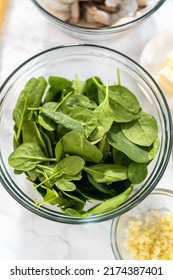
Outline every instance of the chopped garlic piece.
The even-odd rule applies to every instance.
[[[133,259],[140,260],[173,260],[173,214],[169,212],[162,214],[157,211],[151,211],[150,215],[146,215],[143,220],[130,220],[128,227],[128,237],[126,241],[125,245],[127,249],[132,255]]]

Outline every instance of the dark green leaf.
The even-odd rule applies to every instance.
[[[86,108],[80,107],[77,107],[73,108],[64,110],[66,111],[64,112],[72,118],[78,121],[83,127],[87,133],[87,138],[97,126],[98,124],[98,120],[96,114],[92,111]]]
[[[54,123],[59,124],[71,130],[75,130],[79,131],[83,134],[86,135],[86,131],[80,122],[60,112],[46,112],[46,111],[41,113],[47,118],[53,121]]]
[[[128,169],[128,174],[129,180],[132,181],[130,182],[134,184],[138,184],[140,183],[146,178],[147,174],[147,164],[143,163],[144,164],[132,162],[129,166]]]
[[[120,129],[119,125],[115,124],[111,128],[107,135],[107,139],[109,144],[113,146],[115,149],[119,150],[125,154],[133,161],[140,163],[148,163],[149,161],[149,159],[148,152],[140,147],[129,141],[124,135]]]
[[[28,110],[28,107],[39,107],[41,103],[44,92],[47,85],[46,80],[42,77],[41,77],[37,79],[31,78],[25,86],[18,98],[15,108],[13,112],[13,116],[17,129],[16,139],[19,139],[22,127],[25,122],[32,119],[35,112],[33,111]]]
[[[65,191],[74,191],[76,188],[75,184],[73,182],[69,181],[62,176],[62,177],[57,179],[56,183],[55,183],[58,188],[59,189]]]
[[[65,78],[61,77],[54,76],[50,76],[48,80],[49,84],[50,84],[52,89],[57,92],[59,92],[66,88],[67,88],[71,87],[73,83],[71,83],[73,82]]]
[[[125,87],[120,85],[113,85],[115,86],[110,86],[109,89],[110,106],[112,110],[114,113],[114,121],[119,122],[128,122],[134,119],[138,118],[138,115],[140,111],[140,106],[139,102],[134,94],[129,90]]]
[[[158,128],[157,123],[154,117],[150,115],[143,112],[140,113],[140,118],[139,118],[136,120],[129,123],[122,123],[121,126],[122,131],[125,136],[132,142],[138,145],[145,146],[150,146],[155,140],[158,134]]]
[[[96,85],[94,81],[93,80],[93,76],[92,78],[88,78],[85,82],[85,84],[84,91],[87,96],[90,100],[93,100],[96,104],[100,103],[98,101],[98,90]],[[98,83],[103,84],[100,78],[98,77],[94,77],[97,82],[98,80]]]
[[[28,171],[34,169],[38,163],[47,161],[47,162],[51,161],[55,161],[55,159],[49,158],[46,157],[43,153],[40,147],[35,143],[23,143],[15,150],[10,155],[8,160],[10,166],[17,170],[26,171]]]
[[[106,90],[106,94],[105,98],[102,102],[94,111],[95,115],[96,115],[98,120],[98,124],[96,128],[90,136],[91,141],[92,141],[95,143],[99,142],[102,139],[106,132],[108,132],[113,122],[113,113],[109,105],[109,90],[107,86]]]
[[[98,165],[87,166],[89,167],[84,167],[84,170],[92,176],[94,180],[98,183],[110,183],[124,180],[128,178],[127,172],[127,168],[123,166],[119,165],[111,164],[96,164]]]
[[[94,110],[97,106],[97,105],[94,101],[90,100],[87,96],[81,95],[73,95],[69,97],[68,97],[66,101],[64,102],[63,107],[64,108],[68,108],[68,107],[72,108],[79,107],[88,108],[86,109]]]
[[[37,124],[33,121],[29,121],[25,123],[24,123],[22,127],[23,144],[24,143],[35,143],[39,145],[45,155],[48,156],[47,146],[46,145],[41,134],[39,128],[38,130]]]
[[[87,140],[84,136],[83,134],[78,131],[73,130],[65,135],[62,139],[63,148],[65,153],[70,154],[75,154],[82,157],[85,161],[96,162],[100,162],[102,158],[102,154],[98,148]]]
[[[129,188],[119,195],[115,197],[108,199],[105,201],[92,208],[91,207],[88,211],[89,214],[94,214],[96,215],[101,214],[115,210],[115,209],[127,200],[132,190],[131,186],[130,188]]]

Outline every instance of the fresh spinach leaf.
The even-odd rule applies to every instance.
[[[74,191],[76,188],[75,184],[73,182],[69,181],[62,176],[61,178],[58,178],[55,184],[58,188],[59,189],[65,191]]]
[[[83,168],[85,164],[85,162],[81,157],[77,156],[67,156],[64,158],[59,162],[57,164],[55,167],[54,172],[60,172],[62,176],[64,174],[71,176],[74,176],[78,174]]]
[[[80,94],[78,95],[83,94],[84,88],[84,82],[79,80],[78,75],[75,75],[75,80],[73,82],[72,87],[74,90],[74,94]]]
[[[42,77],[41,77],[37,79],[35,78],[31,78],[25,86],[18,98],[15,108],[13,112],[13,118],[15,122],[15,124],[17,128],[16,139],[18,140],[20,137],[21,132],[23,124],[24,123],[29,120],[32,120],[34,113],[34,111],[30,111],[29,112],[28,107],[39,107],[41,103],[44,92],[46,88],[47,84],[46,80]]]
[[[97,126],[98,124],[98,119],[95,113],[95,112],[92,111],[86,108],[80,107],[74,107],[76,108],[67,109],[66,108],[65,113],[72,118],[78,121],[83,127],[87,133],[87,138],[90,135]]]
[[[60,140],[59,140],[55,147],[55,154],[57,162],[58,162],[62,159],[63,153],[64,152],[63,149],[62,141]]]
[[[134,119],[138,118],[138,115],[141,109],[140,106],[139,102],[136,97],[130,90],[123,86],[119,85],[113,85],[115,86],[110,86],[109,89],[110,106],[112,110],[114,113],[114,121],[119,122],[128,122]]]
[[[128,176],[130,181],[134,184],[138,184],[142,182],[146,177],[148,172],[147,171],[147,164],[143,163],[139,163],[133,162],[129,165],[128,170]]]
[[[98,121],[98,125],[90,136],[90,140],[95,143],[99,142],[102,139],[106,132],[108,132],[113,122],[113,113],[109,105],[109,93],[108,84],[106,88],[106,93],[105,98],[102,102],[94,111],[94,112],[97,117]]]
[[[99,149],[94,145],[87,140],[83,134],[78,131],[74,130],[69,132],[62,138],[62,142],[63,148],[65,153],[70,154],[75,154],[82,157],[85,161],[94,162],[99,163],[101,160],[103,156]]]
[[[69,108],[67,107],[73,108],[78,107],[82,107],[92,110],[96,109],[97,105],[94,101],[89,99],[88,97],[83,95],[79,95],[75,94],[76,95],[72,95],[67,98],[63,105],[63,108]]]
[[[158,137],[157,137],[153,144],[149,147],[147,147],[148,154],[149,158],[150,161],[154,159],[156,156],[159,150],[160,145],[160,141]]]
[[[128,166],[132,161],[131,159],[127,157],[124,153],[114,148],[113,147],[112,153],[113,159],[115,164],[119,164],[125,166],[127,166],[128,168]]]
[[[155,140],[158,134],[158,128],[157,123],[154,117],[144,112],[142,112],[141,111],[140,116],[138,119],[128,123],[122,123],[121,126],[122,131],[125,136],[132,142],[138,145],[145,146],[151,146],[152,144]]]
[[[84,91],[88,98],[93,101],[97,104],[99,104],[98,97],[98,90],[96,85],[93,79],[94,78],[99,84],[103,84],[100,78],[98,77],[90,77],[92,78],[88,78],[85,82]]]
[[[47,147],[44,141],[40,131],[37,126],[37,124],[33,121],[29,121],[25,123],[24,123],[22,127],[22,131],[23,143],[35,143],[39,145],[45,155],[48,156],[48,152]]]
[[[35,143],[23,143],[15,150],[10,154],[8,161],[10,166],[17,170],[22,171],[29,171],[33,169],[37,166],[38,163],[43,162],[47,162],[51,161],[55,162],[57,160],[53,158],[47,158],[43,153],[40,147]]]
[[[51,76],[48,79],[48,81],[52,89],[57,92],[60,92],[66,88],[68,88],[72,86],[73,85],[72,81],[69,80],[63,77]]]
[[[127,200],[132,190],[131,186],[130,188],[124,191],[124,192],[117,196],[112,198],[108,199],[105,201],[92,208],[91,207],[88,211],[89,214],[93,214],[97,215],[112,211],[115,209]]]
[[[110,183],[124,180],[128,178],[127,172],[127,168],[123,166],[119,165],[111,164],[99,164],[95,165],[89,166],[83,168],[86,172],[90,174],[97,183]]]
[[[75,130],[79,131],[83,134],[86,135],[87,133],[86,131],[80,122],[72,118],[67,115],[60,112],[51,112],[43,111],[42,114],[47,118],[53,121],[54,123],[59,124],[71,130]]]
[[[109,144],[111,145],[116,149],[122,152],[128,156],[131,160],[140,163],[147,163],[151,160],[149,160],[148,152],[139,146],[138,146],[127,139],[122,132],[119,125],[114,123],[114,124],[109,131],[107,135],[107,139]]]
[[[99,191],[103,193],[110,194],[108,195],[114,196],[115,194],[114,190],[113,192],[110,186],[112,185],[110,184],[108,184],[98,183],[94,180],[92,176],[88,174],[88,180],[92,185],[92,186],[98,190]]]

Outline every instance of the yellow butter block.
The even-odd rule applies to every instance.
[[[167,65],[169,63],[173,65],[173,50],[170,52],[169,52],[163,62],[163,67]]]
[[[164,89],[168,92],[166,93],[173,95],[173,63],[171,63],[168,61],[166,65],[161,69],[160,74],[158,80],[159,85]]]

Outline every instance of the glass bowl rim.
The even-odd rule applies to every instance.
[[[119,25],[97,28],[88,27],[75,25],[76,24],[69,23],[62,20],[52,14],[47,10],[39,4],[37,0],[31,0],[33,3],[41,12],[43,14],[49,19],[53,21],[54,23],[58,23],[61,27],[65,28],[65,26],[68,30],[75,31],[78,33],[82,33],[92,35],[111,34],[115,33],[119,33],[123,31],[128,30],[133,27],[138,23],[142,22],[155,12],[163,5],[166,0],[158,0],[158,1],[154,6],[154,7],[150,9],[145,13],[138,17],[128,22]]]
[[[118,225],[122,216],[121,216],[114,218],[111,223],[110,235],[110,239],[111,247],[113,254],[115,258],[115,259],[119,260],[123,260],[122,256],[118,247],[118,245],[116,241],[117,239],[116,240],[117,235]],[[159,188],[155,188],[149,195],[149,196],[158,195],[162,195],[170,197],[173,199],[173,190],[165,188],[163,188],[157,187]],[[140,202],[142,203],[141,204],[145,201],[144,200]],[[127,213],[123,214],[126,215],[126,214]],[[139,203],[138,205],[140,205]]]
[[[20,195],[18,195],[17,191],[13,187],[8,185],[4,180],[3,175],[2,177],[0,173],[0,182],[5,188],[12,197],[22,205],[26,208],[40,216],[58,222],[74,224],[83,224],[89,222],[99,222],[114,218],[119,215],[121,215],[131,209],[147,196],[155,187],[162,176],[168,164],[171,153],[173,135],[172,132],[172,120],[170,111],[165,97],[155,80],[152,77],[143,67],[134,60],[126,55],[120,52],[110,48],[94,44],[65,44],[61,45],[51,48],[47,49],[34,55],[25,61],[21,64],[9,75],[0,88],[0,93],[10,81],[19,71],[23,69],[23,67],[32,61],[36,58],[41,56],[47,53],[56,51],[60,49],[65,48],[87,47],[99,49],[119,55],[120,57],[124,58],[131,63],[141,71],[146,74],[149,79],[154,85],[161,96],[161,98],[165,106],[168,117],[169,131],[170,132],[167,152],[167,156],[164,163],[159,171],[160,172],[156,179],[154,184],[147,189],[142,190],[139,198],[139,193],[136,200],[136,196],[132,198],[130,202],[130,206],[128,206],[128,210],[120,208],[118,215],[115,215],[114,211],[108,212],[100,215],[90,216],[86,218],[82,218],[67,216],[60,215],[59,212],[57,217],[56,212],[51,210],[51,215],[44,206],[40,207],[41,211],[36,207],[32,205],[30,199],[21,199]],[[6,93],[0,95],[0,107],[3,100],[6,95]]]

